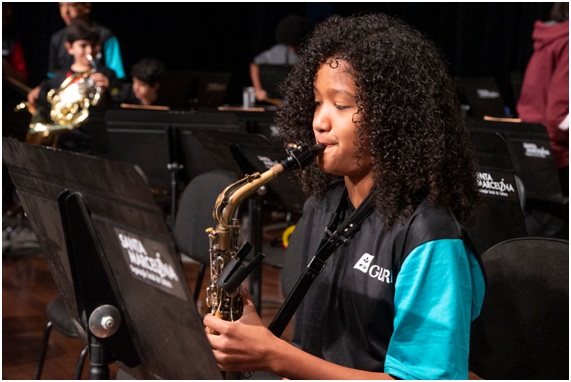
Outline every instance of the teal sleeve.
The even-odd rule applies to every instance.
[[[394,331],[390,341],[385,362],[385,373],[404,379],[468,379],[468,359],[471,322],[479,315],[485,292],[485,284],[481,269],[475,257],[460,239],[444,239],[426,243],[414,249],[404,261],[396,280],[394,302],[395,306]]]
[[[125,78],[125,74],[124,70],[121,56],[120,49],[117,37],[114,36],[105,42],[105,66],[115,71],[117,78],[121,79]]]

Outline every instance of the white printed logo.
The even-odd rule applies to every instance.
[[[371,255],[367,253],[365,253],[355,265],[353,269],[357,269],[364,273],[368,273],[369,267],[374,256]]]
[[[477,93],[479,98],[482,99],[497,99],[500,95],[501,94],[495,91],[491,91],[487,89],[477,89]]]
[[[495,182],[490,173],[477,172],[477,181],[480,192],[484,194],[496,195],[506,197],[508,196],[508,193],[515,193],[515,190],[512,184],[504,182],[504,180],[502,177],[500,182]]]
[[[371,261],[375,257],[367,253],[365,253],[354,266],[354,269],[357,269],[362,272],[369,275],[370,277],[378,279],[380,281],[387,283],[391,283],[390,271],[379,266],[380,265],[375,265],[371,266]]]
[[[525,155],[529,157],[534,157],[545,158],[550,155],[550,152],[543,147],[538,148],[536,144],[534,143],[525,143],[524,141],[523,146],[525,150]]]
[[[145,279],[148,279],[165,286],[169,288],[173,288],[172,282],[168,280],[179,281],[179,280],[172,266],[169,264],[161,260],[161,256],[159,252],[155,252],[155,259],[148,255],[145,248],[139,239],[121,234],[117,234],[122,247],[128,251],[131,271],[135,274]]]

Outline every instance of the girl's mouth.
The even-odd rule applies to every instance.
[[[325,145],[326,145],[325,151],[334,146],[336,144],[332,143],[321,143]]]

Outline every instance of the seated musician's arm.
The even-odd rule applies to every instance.
[[[264,370],[291,379],[394,379],[390,375],[382,373],[376,373],[352,369],[334,364],[307,353],[297,348],[272,334],[264,325],[256,311],[249,293],[244,292],[244,310],[243,315],[238,321],[232,322],[221,320],[211,315],[205,317],[206,332],[219,366],[223,370],[229,370],[246,372]],[[220,335],[211,334],[210,329],[217,331]]]
[[[395,307],[394,330],[387,353],[385,364],[385,371],[401,379],[468,379],[468,362],[471,322],[479,315],[484,293],[484,281],[481,270],[475,257],[460,239],[445,239],[433,241],[420,245],[411,252],[405,260],[395,281]]]

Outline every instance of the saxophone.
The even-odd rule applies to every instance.
[[[280,175],[297,169],[301,169],[314,162],[316,157],[325,149],[326,145],[318,144],[310,147],[306,144],[300,143],[293,144],[289,143],[286,150],[288,154],[287,158],[263,173],[256,173],[249,175],[229,186],[218,196],[213,212],[213,218],[217,223],[216,228],[207,228],[210,244],[210,271],[211,280],[207,290],[206,302],[211,314],[226,321],[236,321],[242,316],[243,308],[241,290],[241,283],[254,268],[260,263],[264,256],[263,254],[258,254],[247,267],[241,264],[252,247],[251,243],[246,243],[239,249],[240,228],[239,221],[235,218],[239,205],[266,183]],[[226,379],[241,379],[240,373],[232,372],[226,372]]]

